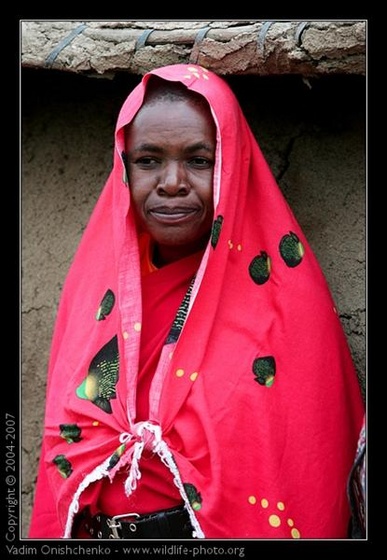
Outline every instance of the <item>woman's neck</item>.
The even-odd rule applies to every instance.
[[[189,256],[200,251],[204,251],[208,242],[208,237],[199,243],[195,242],[195,244],[178,246],[160,245],[154,244],[151,256],[152,263],[158,268]]]

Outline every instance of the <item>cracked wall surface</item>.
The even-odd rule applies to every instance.
[[[366,74],[367,20],[302,21],[296,20],[245,21],[241,20],[155,21],[53,21],[25,21],[21,23],[22,46],[22,66],[59,69],[70,72],[105,75],[122,71],[142,74],[155,66],[178,63],[197,63],[223,75],[257,74],[262,75],[294,75],[314,76],[322,74]]]
[[[46,374],[52,330],[61,287],[73,255],[92,210],[111,168],[115,120],[122,102],[139,79],[135,75],[118,75],[114,80],[94,79],[59,72],[27,69],[22,72],[21,90],[22,108],[21,264],[22,268],[22,367],[21,374],[22,445],[21,454],[22,522],[21,537],[27,535],[40,449],[40,442],[44,409]],[[327,278],[347,336],[365,398],[366,376],[366,170],[365,78],[358,76],[336,76],[306,80],[296,76],[286,77],[234,76],[227,78],[239,98],[254,133],[282,189],[318,258]]]

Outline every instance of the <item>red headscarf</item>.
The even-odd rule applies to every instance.
[[[323,275],[313,253],[277,185],[231,90],[221,78],[197,65],[180,64],[157,69],[146,74],[124,103],[116,125],[113,168],[84,234],[64,286],[53,339],[48,380],[43,459],[63,537],[68,537],[85,492],[98,480],[126,470],[124,490],[128,496],[136,492],[145,446],[150,446],[171,473],[192,520],[195,538],[341,538],[347,535],[349,512],[346,488],[364,412],[359,385],[340,321]],[[165,344],[149,393],[149,420],[136,423],[136,393],[142,317],[140,264],[138,238],[122,156],[124,149],[124,129],[141,106],[150,75],[181,83],[207,98],[217,127],[217,146],[213,188],[215,213],[211,239],[202,258],[191,293],[185,321],[178,339]],[[37,493],[36,502],[46,499]]]

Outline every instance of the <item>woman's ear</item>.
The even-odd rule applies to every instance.
[[[128,185],[129,183],[129,172],[128,161],[128,157],[125,151],[122,151],[121,154],[124,170],[124,174],[123,179],[124,183]]]

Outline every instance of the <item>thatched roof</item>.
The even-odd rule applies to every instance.
[[[198,63],[220,74],[251,74],[266,75],[299,74],[306,77],[327,74],[355,74],[364,75],[366,71],[366,48],[367,20],[347,21],[207,21],[105,21],[29,21],[21,21],[21,67],[50,68],[71,72],[109,77],[118,72],[141,74],[154,67],[177,63]]]

